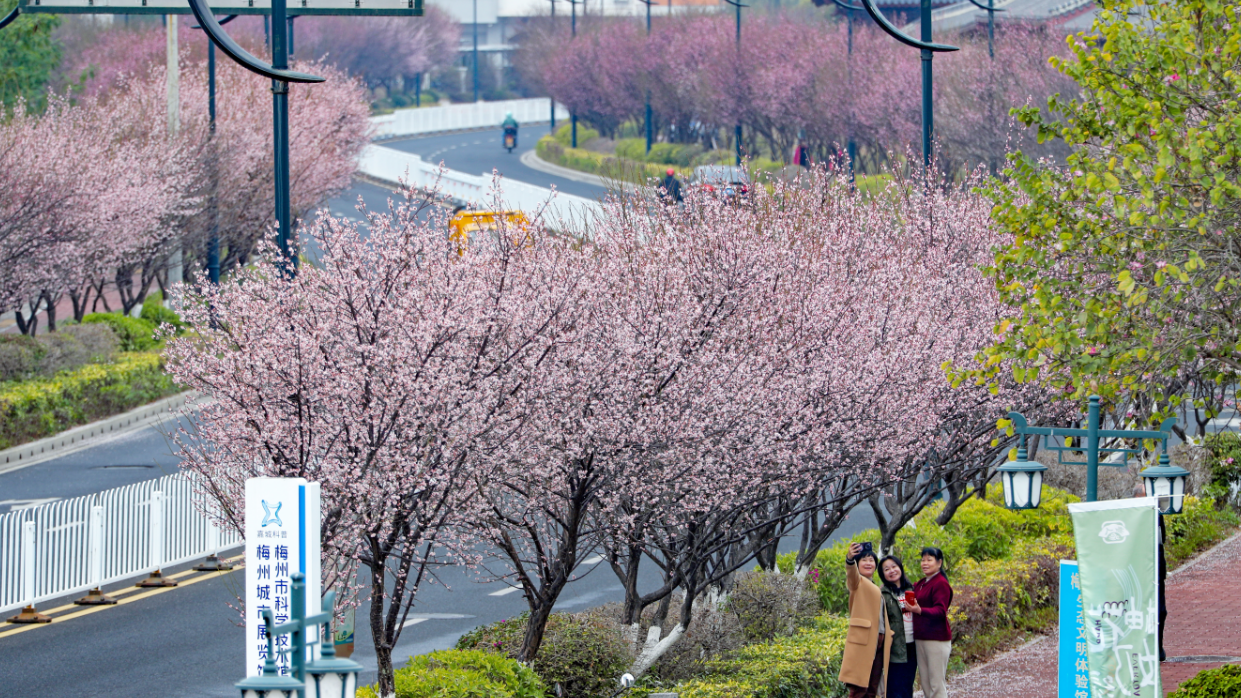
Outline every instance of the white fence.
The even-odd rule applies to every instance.
[[[63,596],[70,595],[239,546],[243,542],[237,533],[220,531],[198,512],[190,480],[182,473],[166,477],[0,515],[0,613]]]
[[[371,117],[374,139],[382,139],[440,132],[489,128],[499,129],[506,113],[511,112],[520,124],[549,121],[551,105],[548,98],[526,99],[471,103],[398,110],[391,114]],[[557,119],[569,119],[568,111],[558,104],[556,110]]]
[[[404,181],[413,188],[428,191],[437,187],[442,196],[472,208],[492,209],[493,180],[490,175],[469,175],[455,170],[443,170],[422,160],[419,156],[394,149],[372,144],[367,146],[361,157],[358,172],[386,183]],[[582,197],[560,193],[553,197],[550,189],[501,178],[500,183],[502,205],[503,209],[517,209],[531,214],[543,210],[543,220],[551,227],[560,230],[584,230],[603,212],[600,202]]]

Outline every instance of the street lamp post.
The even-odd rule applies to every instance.
[[[653,131],[651,97],[651,92],[648,86],[645,95],[644,120],[645,132],[645,152],[649,154],[651,150],[653,141]],[[652,5],[656,0],[639,0],[646,5],[646,33],[649,42],[651,31],[651,19]]]
[[[1030,427],[1024,416],[1017,412],[1008,413],[1015,433],[1021,437],[1017,461],[1006,464],[999,469],[1005,489],[1005,498],[1010,508],[1037,508],[1037,498],[1030,507],[1020,505],[1031,498],[1023,498],[1018,491],[1010,494],[1009,486],[1021,486],[1026,480],[1016,477],[1016,473],[1032,474],[1046,470],[1044,466],[1026,460],[1026,440],[1028,436],[1065,437],[1085,440],[1084,445],[1056,445],[1048,443],[1045,447],[1060,453],[1084,450],[1087,458],[1086,502],[1097,501],[1099,453],[1121,453],[1126,457],[1140,453],[1145,449],[1101,445],[1101,439],[1158,440],[1162,444],[1159,466],[1148,468],[1140,474],[1148,481],[1148,492],[1165,500],[1161,502],[1160,511],[1165,514],[1180,513],[1184,491],[1184,479],[1189,473],[1180,468],[1168,465],[1167,442],[1176,419],[1170,418],[1163,421],[1157,431],[1145,430],[1122,430],[1102,429],[1100,422],[1100,397],[1089,396],[1086,428]]]
[[[473,21],[472,26],[473,32],[473,94],[475,103],[479,101],[479,66],[478,43],[478,23],[477,0],[473,0]]]
[[[218,286],[220,271],[218,216],[218,155],[215,142],[217,109],[216,104],[216,50],[214,42],[208,41],[208,84],[209,146],[210,150],[209,166],[210,190],[208,197],[207,213],[209,222],[206,268],[209,280],[212,285]],[[229,15],[218,22],[222,26],[234,20],[238,15]],[[195,29],[202,29],[202,25],[191,25]]]
[[[852,60],[854,12],[866,9],[862,6],[849,4],[840,0],[833,0],[834,4],[844,11],[847,23],[847,81],[852,88]],[[853,133],[852,119],[850,119],[848,127],[849,131],[847,139],[847,154],[850,178],[851,183],[855,181],[856,144]]]
[[[575,110],[570,112],[571,132],[571,147],[576,148],[578,144],[578,120]],[[574,40],[576,36],[576,5],[586,0],[565,0],[571,4],[571,35]]]
[[[550,116],[550,132],[554,137],[555,129],[555,101],[549,94]],[[555,21],[555,4],[556,0],[549,0],[551,7],[551,30],[554,36],[556,26]]]
[[[989,56],[993,61],[994,57],[994,43],[995,13],[1007,11],[994,7],[995,0],[987,0],[987,5],[982,4],[976,0],[968,0],[974,5],[988,12],[988,40]]]
[[[931,42],[931,0],[920,0],[920,39],[915,39],[905,34],[888,20],[879,10],[875,4],[875,0],[862,0],[864,8],[876,23],[887,33],[898,41],[921,51],[922,69],[922,143],[924,169],[929,170],[931,161],[933,130],[932,63],[934,53],[957,51],[959,47],[943,44],[939,44]]]
[[[741,70],[741,8],[750,6],[742,4],[739,0],[723,0],[727,3],[734,6],[736,11],[736,34],[737,70]],[[734,136],[736,164],[739,166],[742,162],[742,124],[738,115],[738,120],[735,126]],[[740,104],[740,95],[738,95],[738,104]]]

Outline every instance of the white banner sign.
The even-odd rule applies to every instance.
[[[320,536],[320,485],[300,478],[251,478],[246,481],[245,521],[246,609],[246,676],[259,676],[267,656],[263,610],[271,610],[277,626],[291,618],[291,575],[300,572],[306,578],[306,615],[321,611]],[[288,650],[290,635],[276,637],[277,662],[281,675],[289,675],[292,657],[287,653],[279,654],[281,648]],[[316,628],[307,635],[307,661],[313,660],[313,649],[317,644],[318,632]]]

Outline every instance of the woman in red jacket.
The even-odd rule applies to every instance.
[[[943,568],[943,551],[934,547],[924,547],[921,552],[921,567],[924,577],[914,585],[916,603],[908,608],[913,614],[914,634],[920,685],[926,698],[947,698],[946,677],[952,638],[947,615],[953,596],[953,591],[945,576]]]

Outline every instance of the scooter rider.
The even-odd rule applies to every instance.
[[[510,151],[516,146],[517,142],[518,122],[515,120],[511,111],[508,111],[502,124],[504,135],[504,141],[505,145]],[[512,137],[511,145],[509,145],[509,136]]]

